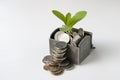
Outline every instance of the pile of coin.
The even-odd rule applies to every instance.
[[[52,74],[57,75],[59,75],[63,73],[65,69],[69,69],[70,68],[73,66],[72,64],[68,59],[66,53],[67,55],[67,43],[65,42],[60,41],[58,42],[54,45],[54,46],[51,51],[51,55],[45,56],[43,59],[43,63],[45,63],[44,67],[42,67],[46,70],[49,70]]]
[[[63,73],[64,71],[58,64],[54,62],[51,55],[47,55],[49,56],[45,56],[43,59],[43,63],[45,63],[44,67],[43,68],[48,71],[49,71],[53,74],[55,75],[59,75]]]
[[[79,27],[78,32],[72,32],[71,39],[70,38],[70,43],[72,46],[76,46],[77,47],[80,41],[84,36],[84,32],[82,28],[80,28]]]
[[[66,71],[66,69],[68,70],[72,68],[73,68],[73,66],[72,62],[68,59],[67,54],[68,54],[67,52],[67,48],[68,50],[67,44],[69,44],[73,46],[76,46],[77,47],[80,41],[84,36],[84,32],[82,28],[79,28],[77,32],[73,31],[70,36],[69,34],[68,36],[68,34],[61,31],[59,31],[55,34],[54,38],[57,42],[58,41],[53,47],[52,45],[51,51],[51,55],[48,55],[43,58],[43,63],[45,63],[44,67],[43,68],[48,71],[49,71],[53,74],[55,75],[59,75],[63,73],[65,69]]]

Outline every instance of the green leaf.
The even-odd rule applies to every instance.
[[[78,12],[73,16],[69,22],[69,24],[68,25],[72,27],[74,25],[79,21],[81,20],[86,16],[87,12],[85,11],[80,11]]]
[[[52,10],[53,14],[65,23],[66,23],[66,19],[64,15],[60,12],[56,10]]]
[[[66,16],[66,25],[68,25],[69,21],[71,18],[71,13],[67,13]]]

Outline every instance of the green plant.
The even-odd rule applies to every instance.
[[[56,10],[52,10],[53,14],[58,17],[58,18],[64,22],[64,26],[61,28],[60,29],[60,30],[69,34],[71,33],[69,32],[71,32],[74,25],[85,17],[87,13],[86,11],[80,11],[76,13],[72,18],[71,13],[68,12],[66,15],[64,15],[60,12]]]

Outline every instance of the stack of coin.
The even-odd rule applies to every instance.
[[[57,42],[51,51],[52,53],[51,54],[54,62],[59,63],[63,61],[68,57],[66,57],[67,49],[67,43],[60,41],[61,42]]]
[[[81,37],[77,32],[73,32],[72,35],[70,43],[72,46],[76,46],[76,48],[78,44],[81,38]]]
[[[46,70],[51,71],[51,73],[55,75],[59,75],[63,73],[64,71],[64,69],[68,69],[72,67],[71,63],[70,62],[67,58],[66,53],[67,55],[67,43],[65,42],[60,41],[56,43],[51,51],[51,55],[45,56],[43,59],[43,63],[45,63],[44,67],[42,67]]]
[[[72,32],[72,35],[70,36],[72,36],[70,40],[70,44],[73,46],[76,46],[77,47],[80,41],[84,36],[84,31],[81,27],[80,29],[79,27],[78,32]]]
[[[43,63],[45,63],[44,67],[43,68],[48,71],[49,71],[53,74],[55,75],[59,75],[63,73],[64,72],[63,68],[62,68],[57,64],[59,63],[57,63],[52,60],[52,56],[50,55],[46,56],[43,58]]]

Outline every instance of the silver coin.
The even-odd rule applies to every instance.
[[[67,48],[67,43],[62,41],[60,41],[55,44],[55,48],[61,50]]]
[[[73,46],[77,47],[77,44],[71,40],[70,44]]]
[[[66,70],[71,70],[75,68],[73,67],[75,67],[73,63],[69,63],[68,65],[61,67]]]
[[[51,51],[56,53],[57,54],[61,54],[66,52],[68,50],[66,49],[61,50],[55,49],[51,49]]]
[[[54,37],[55,40],[59,41],[63,41],[67,43],[71,40],[70,39],[69,35],[61,31],[60,31],[56,32],[56,33]]]
[[[75,32],[73,35],[73,38],[71,37],[70,43],[72,46],[76,46],[77,48],[79,41],[80,43],[81,37],[82,36],[78,36],[80,35]]]
[[[72,32],[72,37],[77,36],[75,35],[80,35],[76,32]]]
[[[69,65],[70,63],[70,61],[66,59],[67,60],[62,61],[64,62],[59,63],[59,66],[63,67]]]
[[[82,38],[84,35],[84,30],[81,28],[78,29],[78,33]]]
[[[57,63],[60,63],[64,60],[57,60],[53,59],[53,61]]]
[[[76,43],[82,38],[78,35],[77,35],[73,37],[72,41]]]
[[[51,71],[52,74],[57,76],[63,74],[64,70],[65,69],[60,68],[62,69],[60,69],[56,71]]]
[[[66,59],[68,57],[58,57],[52,56],[52,59],[55,61],[62,61]]]
[[[57,70],[61,69],[61,67],[57,65],[52,65],[54,66],[48,66],[49,71],[59,71]]]
[[[63,57],[66,53],[61,54],[57,54],[53,52],[52,51],[51,55],[57,57]]]
[[[48,55],[44,57],[42,61],[44,63],[47,65],[56,65],[56,63],[52,60],[52,56]]]

